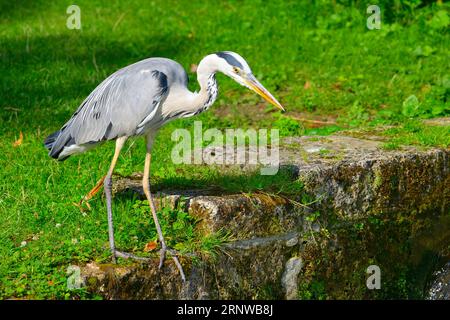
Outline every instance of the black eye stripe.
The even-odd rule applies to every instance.
[[[217,52],[216,55],[225,60],[226,60],[227,63],[231,65],[239,68],[243,70],[244,68],[243,66],[236,58],[229,54],[225,52]]]

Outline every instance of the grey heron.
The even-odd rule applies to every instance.
[[[44,143],[51,157],[61,161],[72,155],[87,151],[108,140],[115,140],[115,151],[108,171],[103,181],[107,208],[109,243],[113,262],[116,263],[117,257],[139,259],[146,259],[132,254],[119,251],[115,248],[111,192],[113,171],[116,165],[121,149],[128,138],[134,136],[144,136],[146,140],[146,153],[143,178],[143,189],[153,217],[161,246],[159,268],[163,265],[166,253],[169,252],[180,272],[182,279],[186,280],[175,251],[167,247],[163,236],[150,190],[149,178],[150,174],[151,151],[155,136],[159,128],[169,121],[196,115],[208,109],[217,98],[218,90],[215,74],[220,71],[242,85],[252,90],[276,107],[284,111],[283,107],[253,75],[248,63],[238,54],[230,51],[224,51],[208,55],[202,59],[197,68],[197,79],[201,89],[197,92],[188,91],[188,76],[182,66],[175,61],[164,58],[149,58],[127,66],[115,72],[98,85],[82,103],[69,120],[57,131],[48,136]]]

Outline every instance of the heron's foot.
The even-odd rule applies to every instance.
[[[185,275],[181,263],[180,263],[177,255],[178,255],[177,251],[174,250],[169,248],[165,245],[164,245],[160,252],[160,258],[159,269],[161,269],[164,263],[166,253],[168,252],[173,260],[179,271],[183,282],[186,281]],[[115,250],[113,256],[113,263],[115,264],[118,257],[125,259],[131,259],[139,261],[148,262],[152,261],[152,259],[138,256],[134,255],[135,254]]]
[[[160,251],[160,258],[159,269],[161,269],[163,265],[165,260],[166,254],[168,252],[173,260],[178,269],[183,282],[187,281],[186,280],[183,268],[178,258],[178,253],[175,249],[168,248],[164,242],[162,242],[162,248]]]
[[[148,258],[137,256],[133,254],[125,252],[123,252],[116,250],[115,249],[113,257],[113,261],[115,264],[115,258],[119,257],[125,259],[131,259],[139,261],[145,261],[147,262],[152,260],[149,258]]]

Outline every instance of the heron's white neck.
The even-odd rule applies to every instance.
[[[199,83],[200,87],[200,91],[196,95],[195,99],[194,108],[198,108],[198,113],[207,110],[215,101],[217,97],[218,91],[218,87],[216,79],[214,74],[218,71],[217,60],[217,55],[208,55],[201,60],[198,66],[197,71],[197,79]]]
[[[213,104],[217,97],[218,89],[215,74],[218,70],[217,65],[217,57],[213,57],[216,55],[209,55],[202,59],[197,68],[197,79],[200,85],[200,91],[194,93],[183,87],[177,89],[172,88],[166,101],[163,105],[163,114],[169,119],[189,117],[200,113],[208,109]]]

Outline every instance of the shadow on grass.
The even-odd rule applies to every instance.
[[[25,15],[29,16],[40,15],[45,11],[45,7],[48,6],[48,1],[42,0],[35,0],[31,1],[27,0],[17,0],[13,1],[0,1],[0,19],[13,19]]]
[[[200,172],[194,176],[189,176],[182,174],[176,177],[151,177],[151,191],[154,195],[157,192],[163,192],[167,194],[179,194],[188,196],[211,195],[220,195],[242,193],[264,192],[267,193],[288,196],[300,196],[303,192],[303,183],[298,178],[298,173],[295,167],[288,166],[281,166],[277,174],[271,175],[261,175],[258,170],[250,172],[224,172],[222,166],[214,169],[218,171],[204,172]],[[141,176],[123,177],[116,174],[113,180],[117,181],[121,179],[130,179],[129,188],[119,188],[123,190],[117,193],[118,198],[124,200],[129,200],[137,194],[136,189],[141,190]],[[145,197],[141,193],[141,198]]]

